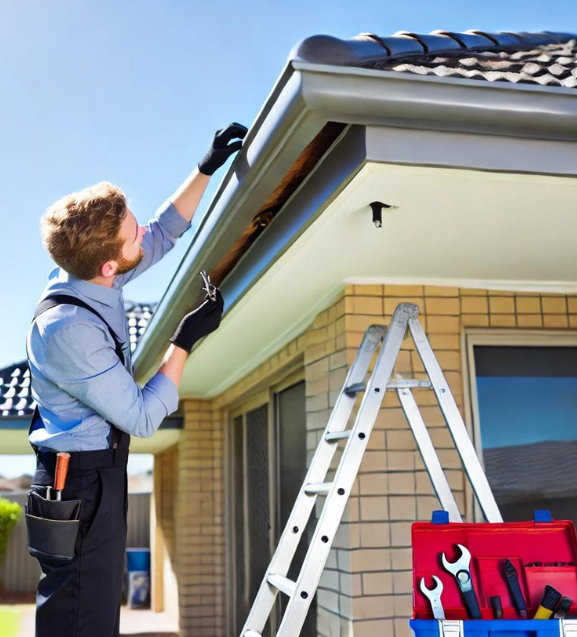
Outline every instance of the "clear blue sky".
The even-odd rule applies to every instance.
[[[52,265],[41,244],[37,223],[44,209],[62,195],[103,179],[119,184],[129,196],[134,213],[143,223],[190,172],[207,146],[214,130],[234,120],[250,125],[281,71],[293,44],[310,35],[324,33],[344,38],[369,30],[385,36],[401,29],[425,33],[434,29],[465,30],[471,28],[520,31],[549,30],[577,32],[577,3],[573,0],[557,0],[551,4],[538,0],[424,0],[396,3],[379,0],[293,0],[289,2],[252,0],[237,3],[215,0],[204,3],[181,0],[50,0],[0,0],[0,75],[3,83],[0,104],[0,259],[2,311],[0,315],[0,368],[25,357],[25,336],[34,307]],[[126,298],[149,302],[159,299],[190,238],[186,234],[179,248],[156,269],[126,289]],[[214,193],[221,170],[207,194]],[[209,195],[200,203],[203,211],[209,203]]]

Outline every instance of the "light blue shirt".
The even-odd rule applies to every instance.
[[[108,329],[98,317],[84,308],[66,305],[57,306],[41,314],[32,325],[27,338],[27,349],[32,381],[32,396],[38,405],[43,425],[33,431],[29,439],[35,446],[69,452],[107,449],[110,430],[109,422],[130,435],[147,438],[155,433],[164,418],[178,408],[178,388],[167,376],[157,373],[141,389],[133,379],[131,371],[130,341],[126,321],[122,287],[156,263],[170,250],[190,225],[168,201],[149,223],[142,244],[145,255],[140,264],[127,274],[117,276],[112,288],[77,279],[58,267],[52,271],[40,300],[57,293],[75,296],[94,308],[108,323],[122,343],[125,360],[124,367],[115,352],[115,343]]]

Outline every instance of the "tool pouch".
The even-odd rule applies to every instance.
[[[25,513],[29,553],[36,558],[58,563],[66,563],[71,561],[75,554],[75,547],[80,524],[79,516],[81,501],[77,500],[64,501],[48,500],[37,490],[31,490],[28,495]]]

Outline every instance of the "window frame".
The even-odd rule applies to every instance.
[[[468,328],[463,331],[462,338],[464,393],[464,402],[467,428],[480,461],[484,469],[483,450],[481,440],[481,430],[479,406],[477,388],[474,350],[475,346],[530,347],[577,347],[577,331],[564,329],[555,330],[545,329],[524,329]],[[468,479],[465,483],[466,511],[467,519],[477,522],[483,521],[483,514]]]
[[[268,405],[269,463],[269,490],[271,538],[271,556],[276,548],[276,538],[278,530],[278,522],[277,518],[279,478],[276,463],[279,442],[276,429],[276,394],[301,381],[306,381],[304,361],[300,356],[296,362],[283,370],[267,381],[266,386],[255,387],[226,408],[225,454],[225,551],[226,571],[231,576],[227,578],[226,593],[226,622],[228,634],[233,634],[235,629],[234,623],[237,605],[236,594],[236,580],[237,576],[234,552],[234,498],[236,493],[234,489],[232,433],[235,419],[241,415],[243,431],[244,482],[246,486],[246,414],[265,405]],[[248,560],[250,560],[248,543],[245,543],[245,581],[248,582]],[[248,514],[245,495],[243,492],[245,517],[244,536],[248,538]],[[270,616],[275,623],[276,604]]]

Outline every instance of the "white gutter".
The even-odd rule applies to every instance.
[[[291,61],[284,70],[252,126],[240,154],[225,176],[198,228],[145,333],[140,341],[134,357],[136,377],[140,380],[149,375],[161,355],[176,324],[198,292],[197,271],[214,267],[248,226],[269,195],[280,182],[304,148],[329,121],[428,130],[463,131],[559,141],[577,141],[577,93],[575,89],[424,76]],[[536,173],[548,172],[536,156],[534,168]],[[245,290],[255,281],[249,281]]]

